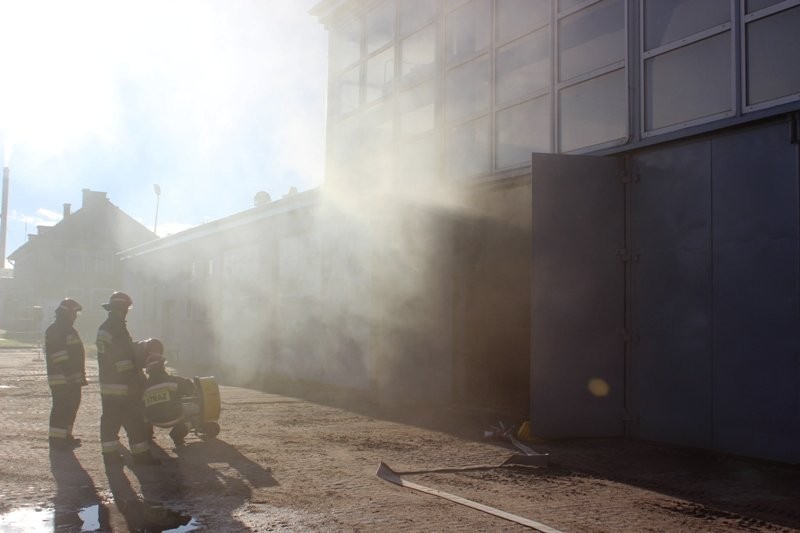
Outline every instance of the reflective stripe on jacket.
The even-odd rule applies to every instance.
[[[133,343],[124,320],[109,317],[99,328],[96,342],[97,348],[99,378],[101,395],[118,397],[130,395],[135,389],[136,374],[133,367]]]
[[[85,353],[84,346],[77,332],[69,322],[57,318],[45,331],[45,355],[48,379],[48,385],[53,386],[72,384],[81,384],[85,375]]]

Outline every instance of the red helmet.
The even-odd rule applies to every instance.
[[[125,293],[119,291],[115,291],[109,298],[109,302],[101,306],[108,311],[113,308],[118,309],[122,309],[126,310],[132,306],[133,302],[131,298]]]
[[[65,312],[74,313],[76,314],[82,310],[82,306],[76,301],[70,298],[66,298],[61,301],[59,305],[56,309],[57,314]]]

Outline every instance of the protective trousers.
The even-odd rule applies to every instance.
[[[81,400],[81,384],[61,384],[51,386],[52,404],[50,415],[49,430],[49,438],[56,439],[67,439],[72,435],[72,431]]]
[[[119,454],[119,444],[118,439],[120,428],[124,426],[128,439],[131,453],[135,455],[149,452],[149,445],[148,434],[144,420],[141,414],[141,409],[133,397],[101,396],[102,406],[102,412],[100,422],[101,447],[104,454]]]

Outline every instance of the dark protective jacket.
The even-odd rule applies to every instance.
[[[45,351],[48,380],[49,386],[55,386],[73,384],[81,385],[85,378],[85,353],[84,346],[77,332],[69,322],[58,318],[45,330]]]
[[[137,376],[134,366],[134,345],[130,334],[127,329],[126,321],[111,316],[99,327],[96,344],[97,348],[99,378],[101,395],[105,397],[129,397],[136,392]]]
[[[142,399],[145,407],[145,416],[150,423],[162,427],[171,427],[183,421],[183,408],[181,398],[195,396],[195,388],[192,381],[182,377],[169,375],[165,370],[158,369],[150,371]]]

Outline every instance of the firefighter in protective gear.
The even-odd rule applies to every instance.
[[[99,328],[96,342],[102,410],[100,425],[101,444],[104,461],[109,465],[122,464],[118,439],[120,427],[124,427],[127,435],[134,464],[143,465],[160,465],[160,461],[151,455],[150,446],[145,424],[142,418],[138,395],[139,385],[134,362],[134,344],[126,325],[126,319],[128,311],[133,302],[127,294],[120,292],[114,292],[103,306],[108,312],[108,318]]]
[[[49,428],[49,444],[52,449],[71,449],[80,445],[80,439],[75,438],[72,433],[74,423],[81,400],[81,387],[87,384],[85,373],[85,352],[83,343],[73,325],[82,307],[77,301],[67,298],[61,301],[55,312],[55,320],[45,331],[45,349],[47,373],[52,399]]]
[[[146,384],[147,378],[145,374],[145,362],[150,354],[158,354],[163,356],[164,350],[163,344],[159,339],[153,338],[150,338],[135,342],[134,351],[134,365],[137,376],[138,385],[138,389],[135,393],[137,398],[142,398]],[[139,405],[141,412],[141,417],[145,424],[148,440],[152,441],[154,436],[153,425],[145,419],[144,404],[139,401]]]
[[[189,379],[174,375],[170,375],[166,370],[165,365],[166,361],[162,353],[150,352],[144,367],[147,374],[146,386],[142,400],[144,404],[146,420],[157,426],[171,429],[169,434],[176,447],[182,446],[189,429],[184,418],[182,398],[194,397],[196,393],[194,383]]]

